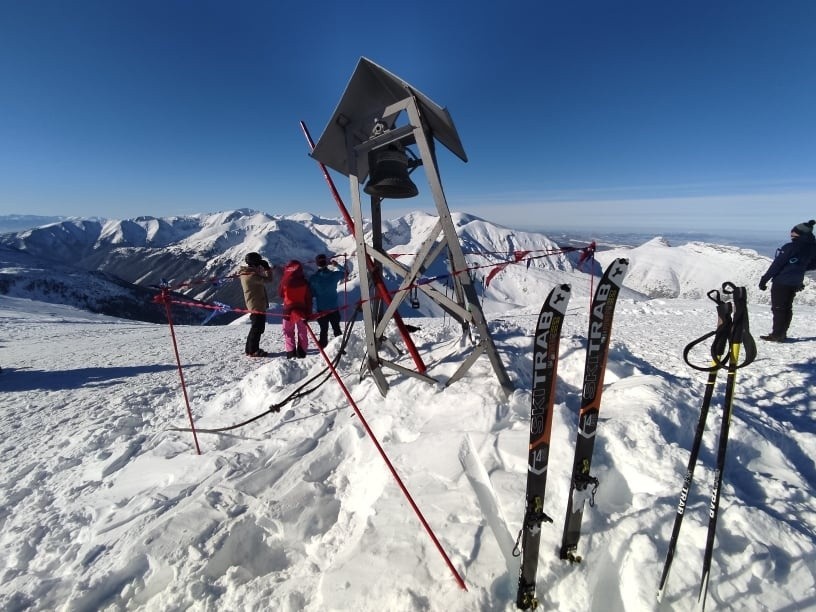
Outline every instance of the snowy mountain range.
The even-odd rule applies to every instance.
[[[152,287],[165,283],[194,299],[240,307],[244,306],[239,283],[228,278],[237,271],[247,251],[256,251],[279,267],[291,259],[301,259],[310,271],[315,254],[322,253],[333,255],[351,269],[351,283],[346,287],[350,301],[360,296],[355,283],[354,240],[341,218],[322,218],[310,214],[276,215],[245,209],[217,213],[157,218],[148,216],[125,220],[70,219],[0,236],[0,291],[9,295],[77,306],[96,312],[151,321],[160,316],[149,298]],[[697,298],[726,280],[751,288],[751,301],[767,304],[769,296],[754,289],[771,260],[750,249],[694,242],[675,247],[659,236],[635,248],[598,249],[595,272],[615,257],[628,257],[632,260],[627,289],[650,298]],[[587,263],[579,266],[580,250],[564,252],[546,234],[508,229],[463,213],[452,214],[468,263],[477,279],[484,281],[496,264],[514,261],[515,252],[526,252],[524,258],[501,271],[482,290],[486,310],[502,311],[535,304],[540,297],[537,291],[517,293],[514,287],[545,282],[564,282],[587,271]],[[409,259],[419,248],[436,216],[415,212],[383,223],[383,242],[389,252]],[[816,304],[816,287],[811,283],[797,298],[798,303]],[[438,315],[433,304],[421,304],[417,312],[406,312],[403,316]],[[444,275],[444,269],[428,269],[427,276]],[[215,322],[229,322],[229,316]]]

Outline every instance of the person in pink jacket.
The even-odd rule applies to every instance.
[[[283,320],[282,324],[286,354],[287,358],[305,357],[308,346],[308,338],[307,321],[312,313],[312,294],[301,263],[296,260],[291,260],[284,268],[283,275],[279,287],[278,292],[283,301]]]

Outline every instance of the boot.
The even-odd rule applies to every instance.
[[[786,335],[775,334],[771,333],[773,334],[763,335],[759,337],[763,340],[773,342],[784,342],[787,340]]]

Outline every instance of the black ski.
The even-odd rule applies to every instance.
[[[514,554],[521,555],[517,601],[517,607],[521,609],[535,609],[538,605],[535,586],[542,522],[552,522],[551,518],[544,513],[543,509],[547,472],[561,330],[571,290],[569,284],[563,284],[552,289],[542,306],[537,322],[534,339],[531,410],[525,514]]]
[[[584,504],[588,497],[592,506],[599,482],[590,473],[591,464],[599,413],[614,312],[622,282],[628,270],[628,259],[618,258],[608,266],[596,290],[591,307],[586,357],[576,445],[561,548],[560,558],[580,563],[581,557],[576,554],[580,534]]]

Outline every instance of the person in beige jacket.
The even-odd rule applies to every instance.
[[[257,252],[251,252],[246,255],[245,260],[246,265],[240,268],[239,273],[247,310],[251,311],[250,316],[251,325],[246,341],[245,350],[246,356],[257,357],[265,357],[270,355],[259,347],[261,337],[265,330],[266,314],[269,304],[266,286],[272,279],[272,271],[268,263]]]

